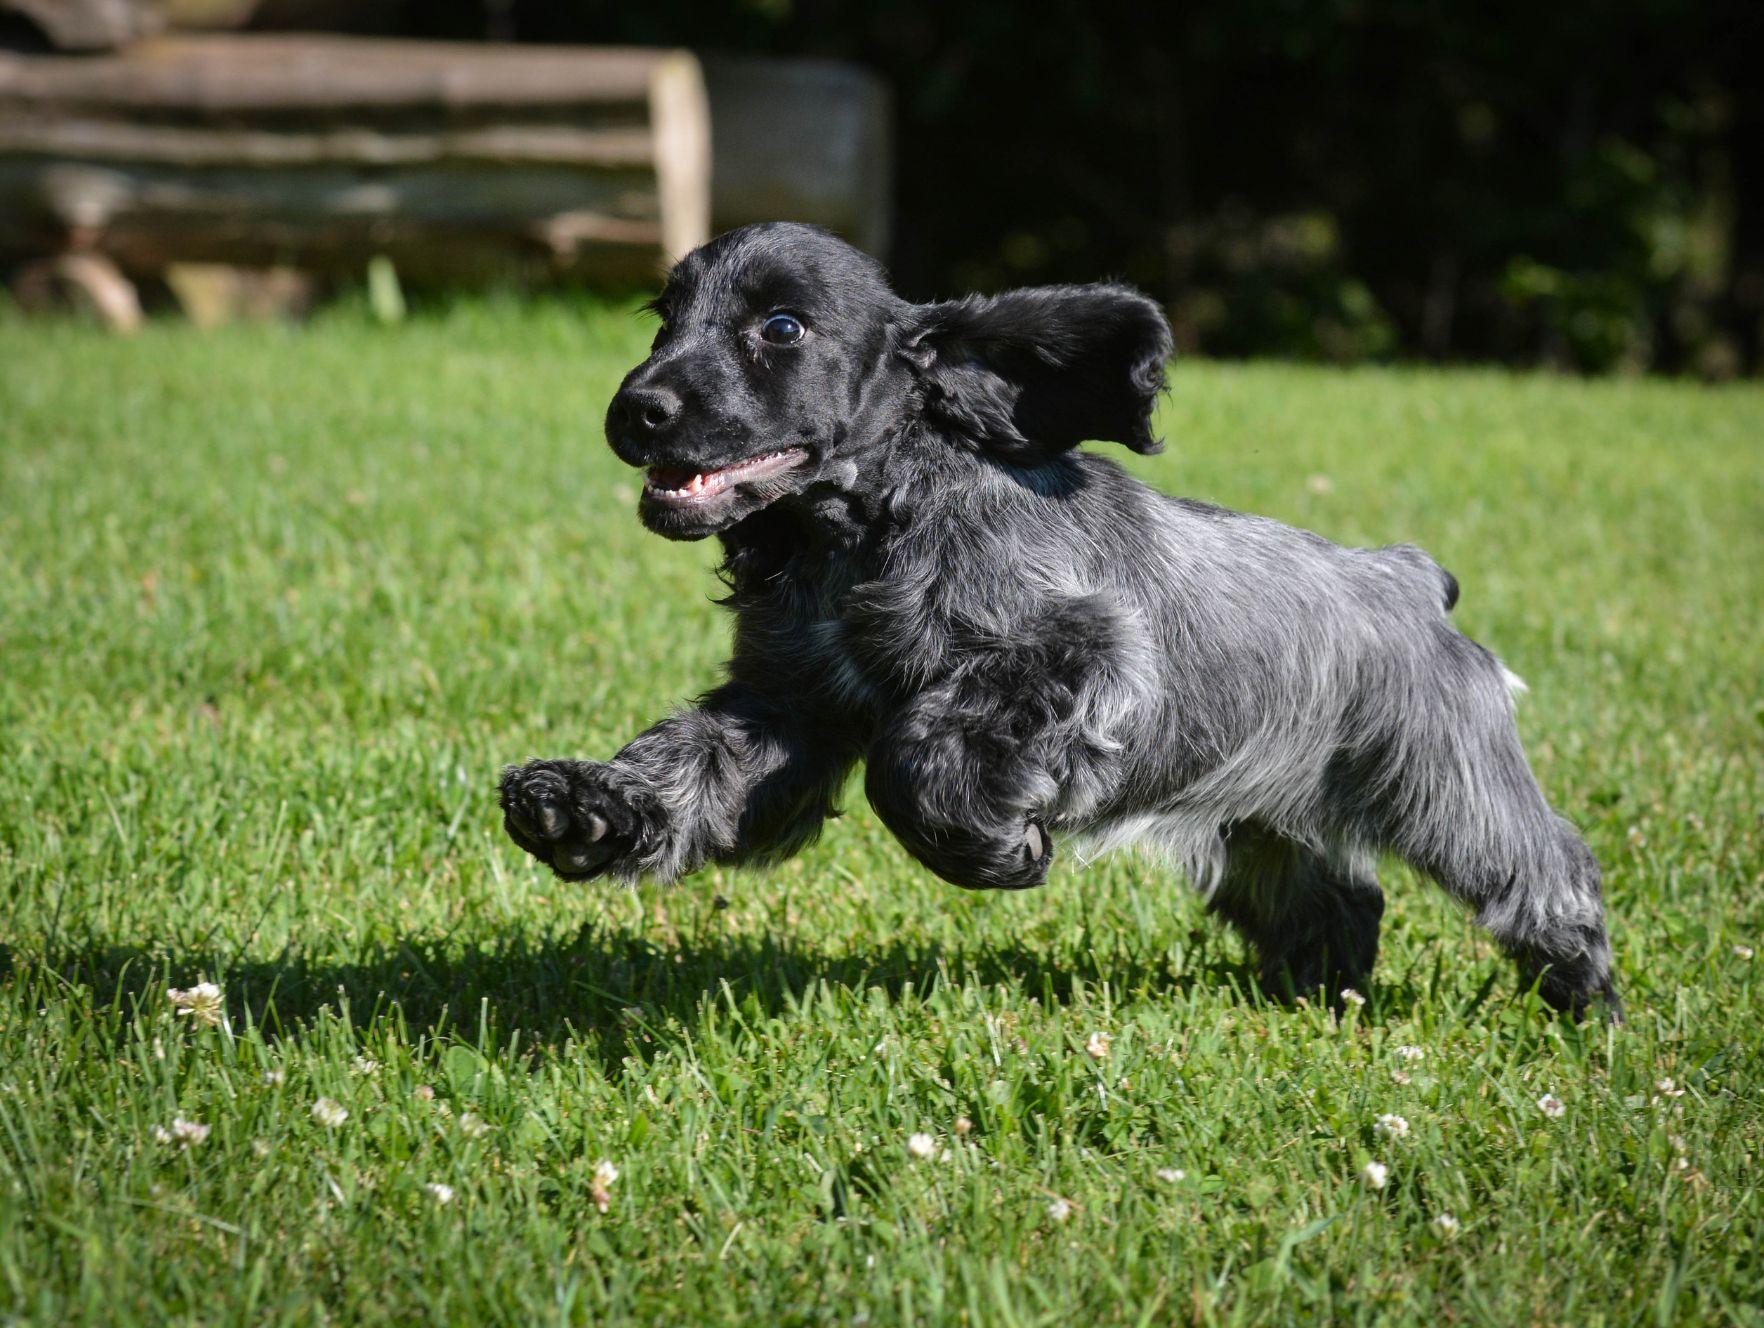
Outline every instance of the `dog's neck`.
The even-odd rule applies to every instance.
[[[860,563],[890,525],[881,502],[866,502],[863,495],[834,486],[816,486],[751,515],[720,535],[724,551],[723,576],[737,594],[758,589],[786,572],[812,576],[832,563]]]
[[[892,473],[901,465],[900,447],[914,448],[922,444],[915,429],[902,436],[894,431],[870,446],[859,446],[824,463],[820,474],[800,492],[782,498],[720,534],[725,554],[725,575],[739,586],[775,576],[793,562],[806,567],[836,561],[861,563],[902,523],[900,491],[905,476]]]

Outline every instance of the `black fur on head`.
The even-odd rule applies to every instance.
[[[876,462],[893,441],[914,432],[1010,466],[1037,466],[1086,439],[1117,441],[1143,453],[1157,450],[1149,419],[1163,384],[1171,337],[1159,308],[1142,294],[1114,285],[1051,287],[921,306],[897,298],[876,262],[824,231],[800,224],[774,223],[729,231],[679,263],[652,306],[662,321],[650,357],[628,375],[607,412],[608,441],[622,459],[649,471],[639,510],[649,528],[674,538],[698,538],[725,530],[782,499],[821,490],[852,497],[875,486]]]

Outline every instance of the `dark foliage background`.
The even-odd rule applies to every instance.
[[[897,280],[913,296],[1114,274],[1164,299],[1184,347],[1223,355],[1271,353],[1344,360],[1401,356],[1556,364],[1595,372],[1638,367],[1722,377],[1764,366],[1764,76],[1764,7],[1755,0],[1571,0],[1556,4],[1430,0],[1232,0],[1158,5],[1126,0],[751,0],[723,5],[690,0],[423,0],[400,10],[404,30],[432,35],[661,44],[844,57],[885,74],[898,96]]]

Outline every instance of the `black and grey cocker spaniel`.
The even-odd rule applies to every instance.
[[[1347,548],[1275,522],[1157,493],[1077,443],[1094,438],[1154,452],[1151,419],[1172,345],[1158,305],[1121,285],[1057,286],[921,306],[900,299],[871,259],[813,227],[774,223],[726,233],[679,262],[654,306],[662,321],[650,357],[627,377],[607,413],[607,436],[618,457],[647,471],[638,512],[649,529],[673,539],[720,538],[736,631],[726,683],[633,739],[609,761],[537,760],[506,770],[500,791],[509,835],[562,877],[674,878],[708,864],[777,861],[814,839],[855,762],[877,814],[919,862],[963,888],[1020,889],[1041,884],[1061,840],[1096,850],[1142,841],[1165,851],[1258,950],[1266,984],[1303,993],[1365,982],[1375,957],[1383,900],[1373,869],[1381,851],[1397,854],[1465,901],[1555,1007],[1617,1014],[1597,865],[1577,832],[1550,809],[1528,766],[1513,722],[1513,674],[1450,623],[1456,582],[1417,547]]]

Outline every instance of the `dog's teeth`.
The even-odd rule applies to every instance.
[[[793,459],[799,449],[787,448],[763,454],[716,469],[689,474],[662,468],[659,475],[652,471],[647,487],[654,493],[674,496],[681,499],[694,499],[719,495],[734,485],[742,482],[756,471],[762,470],[778,461]]]

